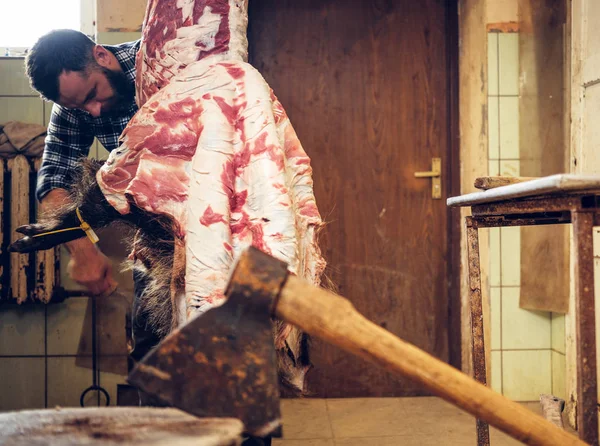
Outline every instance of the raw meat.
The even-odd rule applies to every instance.
[[[96,177],[107,200],[121,213],[126,215],[134,205],[153,213],[167,216],[172,219],[174,231],[180,242],[175,244],[175,251],[185,249],[185,295],[173,296],[179,324],[223,302],[223,293],[232,264],[237,254],[250,244],[288,263],[292,272],[318,285],[325,265],[315,238],[322,221],[314,197],[310,160],[300,143],[285,111],[259,72],[247,63],[247,1],[221,0],[176,0],[176,8],[169,0],[150,0],[147,8],[141,47],[137,60],[137,99],[141,108],[122,134],[120,147],[113,152]],[[289,326],[279,325],[276,339],[277,349],[287,345],[297,356],[301,335]],[[304,373],[299,373],[296,384],[301,384]]]

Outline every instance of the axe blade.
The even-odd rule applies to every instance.
[[[224,305],[195,318],[166,338],[134,368],[128,378],[129,382],[143,391],[152,395],[169,405],[200,417],[233,417],[242,420],[249,434],[261,437],[276,433],[280,425],[279,388],[271,319],[264,309],[257,316],[248,298],[233,294]]]
[[[141,360],[127,378],[131,384],[169,405],[200,417],[231,417],[240,419],[245,425],[245,432],[262,438],[268,435],[281,436],[281,417],[279,401],[280,393],[277,362],[274,344],[271,311],[273,303],[287,277],[286,264],[276,261],[263,275],[268,275],[270,285],[258,291],[251,289],[235,277],[248,275],[243,265],[238,264],[235,268],[227,290],[227,300],[222,306],[214,308],[191,320],[168,336]]]

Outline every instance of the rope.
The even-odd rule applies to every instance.
[[[81,215],[79,208],[76,208],[76,214],[80,222],[80,226],[76,227],[67,228],[59,229],[39,234],[32,236],[37,237],[50,235],[74,230],[79,230],[79,229],[83,230],[92,243],[95,244],[100,240],[97,235],[88,223],[84,221]]]

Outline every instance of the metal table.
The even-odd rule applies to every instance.
[[[598,444],[598,423],[595,326],[593,237],[593,226],[600,226],[600,176],[586,176],[561,174],[507,185],[447,199],[447,205],[451,207],[470,207],[472,215],[466,218],[468,257],[468,271],[472,333],[472,351],[474,378],[482,383],[486,384],[485,342],[483,324],[478,232],[479,228],[515,226],[528,226],[569,223],[573,225],[575,257],[575,300],[577,363],[577,426],[580,439],[590,444]],[[489,445],[489,428],[487,424],[477,419],[478,445]]]

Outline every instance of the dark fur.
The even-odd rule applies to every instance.
[[[173,319],[170,297],[170,288],[173,269],[174,238],[171,220],[166,217],[148,213],[132,206],[131,213],[124,216],[119,213],[107,202],[96,181],[96,174],[103,163],[95,160],[84,160],[81,165],[73,182],[74,186],[70,192],[70,202],[61,207],[48,212],[41,223],[31,226],[32,230],[25,233],[42,233],[54,229],[78,226],[79,221],[74,209],[79,208],[82,217],[96,230],[114,223],[124,224],[138,229],[136,236],[130,243],[135,249],[136,255],[150,273],[150,280],[142,301],[141,311],[147,313],[150,324],[156,334],[162,337],[169,333]],[[56,240],[56,244],[66,242],[63,235],[63,240]],[[67,237],[70,233],[64,233]]]

